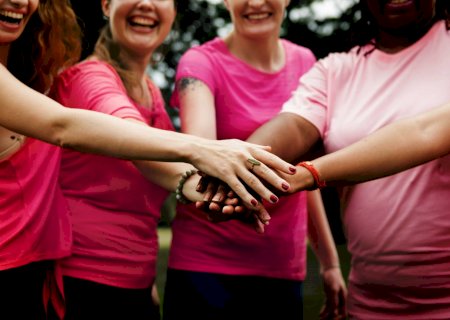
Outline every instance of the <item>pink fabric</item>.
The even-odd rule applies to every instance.
[[[343,189],[344,222],[348,238],[348,246],[352,256],[352,268],[350,276],[350,298],[349,311],[359,319],[450,319],[450,155],[429,163],[393,176]],[[283,111],[297,113],[313,123],[322,134],[327,152],[338,150],[397,120],[418,114],[450,101],[450,32],[446,31],[443,23],[439,22],[419,41],[412,46],[396,54],[387,54],[377,50],[365,55],[372,47],[367,45],[359,55],[355,49],[348,53],[333,54],[318,62],[316,66],[301,79],[300,86],[291,100],[284,105]],[[367,290],[373,288],[369,297]]]
[[[73,255],[69,258],[62,260],[60,264],[63,274],[109,285],[126,288],[145,288],[152,284],[155,278],[157,251],[158,251],[157,226],[160,216],[160,210],[168,192],[144,178],[131,162],[113,158],[64,150],[62,158],[60,178],[61,187],[68,201],[73,218]],[[160,90],[149,81],[149,85],[154,103],[153,111],[138,105],[128,98],[124,87],[117,73],[106,63],[95,61],[86,61],[66,70],[55,83],[55,93],[58,100],[67,107],[84,108],[113,115],[118,117],[139,119],[155,127],[173,130],[171,121],[166,112]]]
[[[57,184],[60,156],[60,148],[34,139],[28,138],[22,148],[6,160],[0,161],[0,270],[8,269],[22,266],[35,261],[57,259],[69,255],[72,237],[67,205]]]
[[[304,192],[288,197],[282,198],[277,206],[268,205],[272,218],[265,234],[257,234],[250,226],[237,221],[215,224],[208,221],[203,213],[195,209],[193,205],[178,205],[177,214],[172,226],[173,237],[169,261],[169,266],[178,269],[236,275],[252,275],[301,280],[305,278],[306,248],[306,196]],[[188,51],[179,62],[176,78],[193,77],[201,80],[208,85],[215,97],[217,129],[218,139],[233,138],[246,139],[258,127],[276,115],[297,85],[299,77],[311,67],[315,61],[313,54],[307,49],[283,40],[286,56],[286,66],[278,72],[269,74],[258,71],[231,55],[222,39],[217,38]],[[177,105],[176,91],[171,103]]]

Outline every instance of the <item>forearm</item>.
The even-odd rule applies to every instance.
[[[0,112],[0,125],[16,132],[61,146],[75,149],[79,151],[99,153],[106,155],[134,159],[168,160],[173,161],[186,161],[192,144],[200,143],[196,137],[187,138],[176,132],[164,131],[151,128],[143,128],[139,125],[130,123],[120,119],[95,112],[76,109],[63,108],[60,104],[24,85],[7,72],[2,72],[0,95],[4,106]]]
[[[321,196],[320,191],[316,190],[307,193],[308,211],[308,236],[311,247],[318,259],[322,270],[334,267],[339,267],[339,258],[333,238],[325,212]]]
[[[442,107],[414,118],[408,119],[394,123],[384,128],[362,140],[344,149],[312,161],[323,179],[330,185],[345,184],[365,181],[393,174],[448,154],[450,150],[450,103]]]
[[[316,128],[309,122],[300,116],[290,113],[281,113],[257,129],[247,140],[248,141],[254,143],[271,146],[271,152],[288,162],[294,163],[308,151],[319,140],[320,136]]]

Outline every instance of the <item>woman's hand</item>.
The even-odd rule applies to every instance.
[[[267,201],[273,203],[277,201],[277,197],[265,184],[273,186],[276,189],[283,192],[287,192],[290,187],[286,180],[281,178],[275,171],[283,172],[288,175],[295,173],[296,168],[269,152],[270,147],[253,144],[234,139],[232,140],[209,140],[197,148],[193,146],[188,157],[191,163],[202,171],[211,176],[220,179],[234,191],[242,200],[245,206],[251,210],[257,210],[259,216],[267,216],[263,205],[257,198],[249,192],[250,189],[255,191],[258,196]]]
[[[325,300],[324,305],[321,310],[319,319],[324,320],[337,320],[346,319],[347,289],[341,271],[340,267],[336,266],[328,268],[321,272],[325,295]]]

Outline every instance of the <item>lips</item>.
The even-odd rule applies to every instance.
[[[412,6],[414,6],[416,1],[414,0],[384,0],[383,3],[384,3],[383,7],[388,10],[397,10],[406,8]]]
[[[3,21],[7,23],[14,24],[20,24],[24,17],[24,14],[10,11],[4,10],[0,10],[0,21]]]

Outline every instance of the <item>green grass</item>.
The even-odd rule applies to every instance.
[[[314,255],[310,249],[308,249],[307,262],[307,276],[304,283],[304,320],[314,320],[318,319],[318,315],[322,305],[323,299],[323,291],[320,276],[318,271],[319,269],[318,263]],[[160,296],[163,297],[168,254],[169,254],[171,234],[170,228],[166,227],[160,227],[158,230],[160,246],[157,269],[157,277],[156,281]],[[347,278],[350,265],[350,257],[345,245],[338,245],[338,250],[344,278]]]

